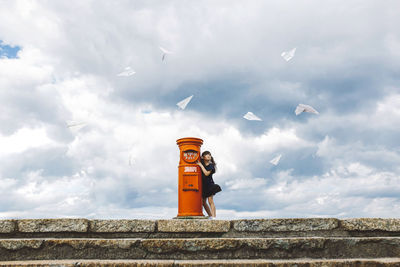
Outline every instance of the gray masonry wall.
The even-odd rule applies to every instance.
[[[292,260],[305,258],[316,260],[334,259],[339,260],[351,260],[353,265],[355,259],[374,259],[380,262],[387,258],[391,259],[390,264],[400,264],[400,260],[392,260],[400,256],[400,219],[363,218],[351,219],[319,218],[306,218],[302,219],[253,219],[231,220],[181,219],[159,220],[100,220],[78,219],[38,219],[0,220],[0,261],[59,260],[77,259],[86,260],[166,260],[174,260],[173,265],[177,264],[176,260],[258,260],[264,259],[275,260]]]

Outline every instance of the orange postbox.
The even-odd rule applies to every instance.
[[[179,179],[178,184],[178,213],[177,217],[190,216],[204,216],[202,210],[202,177],[201,170],[197,163],[200,158],[200,147],[203,143],[203,140],[198,138],[189,137],[176,140],[180,150],[180,159],[178,169],[178,175]]]

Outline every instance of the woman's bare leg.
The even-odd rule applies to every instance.
[[[211,209],[211,213],[214,214],[211,216],[216,217],[216,210],[215,205],[213,200],[213,196],[211,196],[207,198]]]
[[[202,199],[203,203],[203,207],[204,207],[206,211],[209,216],[213,216],[212,215],[210,208],[207,203],[205,198]]]

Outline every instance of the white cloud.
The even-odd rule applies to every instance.
[[[362,73],[358,67],[367,64],[388,68],[397,55],[398,38],[394,32],[398,16],[392,12],[398,4],[394,2],[377,4],[373,1],[358,3],[327,4],[314,10],[314,3],[310,1],[269,3],[262,1],[211,1],[181,4],[178,0],[159,3],[92,1],[87,0],[72,6],[66,2],[26,1],[9,1],[0,12],[0,36],[5,43],[22,47],[17,59],[0,58],[0,156],[9,163],[1,167],[0,182],[4,203],[9,203],[10,209],[0,213],[0,217],[37,217],[60,216],[109,217],[122,218],[128,215],[153,218],[176,216],[178,150],[176,139],[187,136],[204,138],[203,150],[210,150],[218,163],[215,179],[224,189],[216,198],[218,213],[225,218],[268,216],[385,216],[398,210],[398,199],[393,197],[398,191],[396,178],[400,170],[396,163],[400,158],[395,149],[376,139],[374,133],[395,132],[400,113],[400,96],[386,79],[378,87],[384,97],[372,103],[367,112],[343,113],[327,101],[319,117],[293,119],[293,110],[298,102],[311,98],[311,103],[332,98],[343,100],[343,91],[331,94],[332,90],[311,82],[344,76],[365,81],[370,73]],[[221,113],[210,116],[203,108],[204,103],[194,102],[184,112],[177,110],[174,101],[196,92],[196,99],[216,100],[220,84],[212,84],[213,79],[235,84],[239,80],[245,85],[244,94],[237,100],[235,88],[227,90],[226,100],[220,101]],[[252,109],[263,121],[244,132],[230,114],[223,113],[228,109],[240,114]],[[316,150],[316,161],[325,174],[319,176],[301,175],[298,155],[313,154]],[[71,133],[65,124],[67,120],[84,121],[88,126],[76,133]],[[298,47],[295,59],[288,64],[280,57],[282,49]],[[131,80],[115,76],[127,65],[138,71]],[[285,162],[274,169],[268,163],[271,157],[285,151]],[[159,44],[175,52],[166,62],[161,62]],[[345,81],[342,85],[356,96],[350,100],[361,102],[366,93],[352,89]],[[52,148],[60,149],[55,163],[62,175],[52,173],[49,161],[54,159]],[[130,156],[134,154],[135,164],[129,165]],[[315,168],[309,161],[303,168]],[[255,126],[260,134],[252,134]]]
[[[17,132],[10,136],[4,136],[0,135],[0,146],[1,148],[0,153],[0,157],[5,156],[11,153],[21,153],[28,149],[46,146],[53,146],[58,145],[54,141],[50,139],[46,133],[46,128],[38,128],[34,129],[26,128],[20,128]]]
[[[266,185],[266,183],[265,179],[261,178],[255,178],[253,179],[242,179],[230,180],[225,183],[228,187],[227,189],[230,190],[236,190],[238,189],[245,190],[258,188]]]
[[[372,113],[372,117],[369,116],[369,120],[373,122],[372,126],[376,127],[380,127],[383,129],[391,128],[395,128],[397,123],[400,118],[400,94],[391,94],[387,96],[382,100],[378,102],[374,113]]]

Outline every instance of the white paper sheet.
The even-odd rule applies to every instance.
[[[313,106],[303,104],[299,104],[296,108],[295,113],[297,115],[301,114],[302,112],[306,112],[315,114],[319,114],[319,112],[312,107]]]
[[[190,96],[177,103],[176,105],[182,109],[183,110],[184,110],[193,97],[193,95]]]
[[[87,126],[87,123],[83,122],[71,121],[67,121],[67,126],[71,131],[75,133],[77,132],[86,126]]]
[[[119,76],[124,76],[126,77],[134,75],[136,72],[132,69],[130,68],[132,67],[126,67],[124,71],[116,75]]]
[[[296,48],[293,48],[293,49],[289,51],[285,51],[281,53],[281,56],[287,61],[291,60],[294,56],[296,51]]]
[[[278,156],[274,158],[269,162],[272,164],[276,166],[276,164],[277,166],[279,162],[282,156],[283,155],[278,155]]]
[[[248,112],[242,117],[248,120],[253,120],[262,121],[262,119],[261,119],[257,116],[251,112]]]
[[[162,58],[162,62],[165,58],[166,54],[172,54],[173,52],[166,49],[160,46],[159,49],[160,47],[160,49],[163,53]]]

